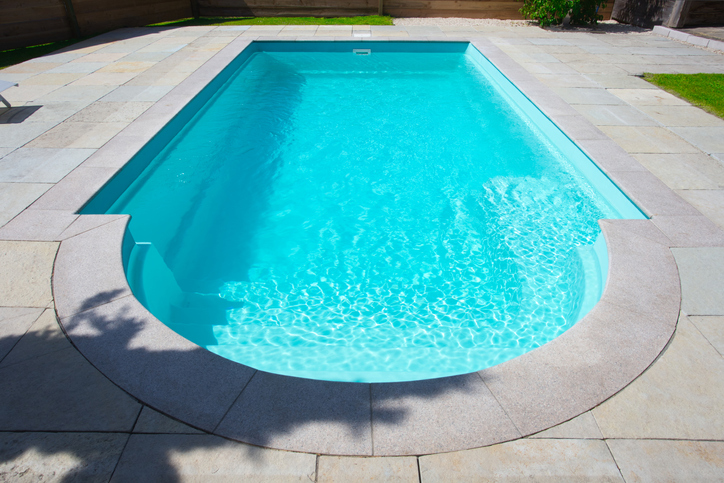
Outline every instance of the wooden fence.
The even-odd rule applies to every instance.
[[[724,0],[695,0],[690,2],[689,8],[684,23],[685,26],[724,25]]]
[[[160,22],[192,17],[190,0],[0,0],[0,51],[15,48],[69,39],[73,37],[93,35],[122,27],[135,27]]]
[[[63,0],[0,0],[0,50],[68,39],[73,37],[74,33]]]
[[[0,0],[0,50],[67,39],[77,36],[89,36],[122,27],[134,27],[160,22],[192,17],[194,13],[201,16],[309,16],[323,17],[371,15],[377,14],[381,4],[384,14],[399,17],[454,17],[512,19],[522,19],[519,11],[523,2],[515,0]],[[613,0],[602,12],[605,19],[609,19]]]

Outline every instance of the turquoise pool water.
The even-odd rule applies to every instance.
[[[579,150],[473,47],[466,43],[253,43],[151,142],[84,208],[83,213],[126,213],[132,216],[123,250],[127,276],[135,296],[159,319],[183,336],[224,357],[270,372],[321,379],[374,382],[412,380],[471,372],[503,362],[552,340],[585,315],[599,299],[605,282],[607,260],[598,219],[644,217]]]

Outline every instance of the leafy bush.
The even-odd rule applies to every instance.
[[[541,27],[560,24],[566,16],[570,13],[571,24],[595,24],[603,18],[598,13],[599,8],[605,8],[606,4],[606,0],[524,0],[524,5],[519,11],[527,18],[538,20]]]

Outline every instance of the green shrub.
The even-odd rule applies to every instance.
[[[571,24],[595,24],[603,18],[598,13],[599,8],[605,8],[606,4],[605,0],[523,0],[525,5],[519,10],[526,18],[530,18],[538,21],[541,27],[560,24],[566,16],[570,13]]]

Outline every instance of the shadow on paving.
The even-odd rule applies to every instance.
[[[108,308],[136,301],[131,297],[116,298],[121,292],[103,292],[87,300],[78,315],[63,320],[75,346],[107,376],[100,373],[58,332],[27,332],[0,364],[0,475],[12,478],[42,468],[60,474],[67,470],[65,480],[96,479],[111,473],[125,447],[121,465],[129,475],[138,464],[150,465],[169,482],[178,479],[173,458],[194,452],[194,460],[212,462],[219,448],[224,448],[227,460],[243,460],[252,466],[263,465],[270,452],[254,446],[243,445],[209,434],[167,434],[163,428],[143,430],[146,434],[138,434],[138,419],[143,404],[174,415],[196,427],[258,446],[291,447],[305,451],[304,442],[327,441],[326,452],[348,454],[371,452],[372,422],[394,426],[408,418],[407,399],[435,399],[446,393],[467,393],[470,389],[464,380],[475,375],[399,384],[366,384],[309,380],[265,373],[228,361],[198,347],[189,351],[140,348],[137,338],[148,334],[147,321],[137,315],[130,304],[109,316]],[[370,405],[375,392],[374,416]],[[221,368],[216,374],[212,366]]]
[[[18,107],[0,108],[0,124],[18,124],[23,122],[26,120],[43,106],[16,106]]]
[[[109,302],[118,294],[102,293],[86,301],[79,315],[63,320],[75,345],[113,381],[145,403],[163,412],[173,415],[195,427],[261,446],[276,442],[304,426],[315,422],[314,437],[336,437],[340,439],[364,440],[370,438],[372,416],[375,423],[394,424],[402,422],[406,416],[405,406],[389,408],[387,399],[401,400],[409,397],[425,399],[436,398],[449,391],[466,392],[470,386],[460,383],[464,376],[400,384],[347,383],[306,379],[271,374],[229,361],[189,343],[189,350],[163,349],[168,332],[158,322],[150,321],[145,310],[131,296]],[[373,388],[375,395],[374,416],[370,410]],[[137,343],[136,338],[144,340],[145,344]],[[395,391],[381,390],[393,386]]]
[[[72,346],[57,325],[52,315],[48,324],[40,324],[40,317],[23,336],[0,336],[0,347],[11,348],[0,355],[0,481],[108,481],[117,467],[121,469],[113,481],[139,481],[151,474],[154,480],[177,481],[181,479],[178,470],[190,454],[195,468],[224,464],[245,465],[252,475],[268,464],[267,451],[257,447],[239,444],[213,435],[203,434],[145,408],[144,414],[152,416],[139,418],[142,405],[103,376]],[[118,320],[119,324],[134,323],[130,320]],[[214,468],[208,467],[208,474],[212,475]],[[220,450],[224,451],[223,457],[219,459]],[[151,473],[138,472],[139,468]],[[166,359],[154,359],[159,363]]]

